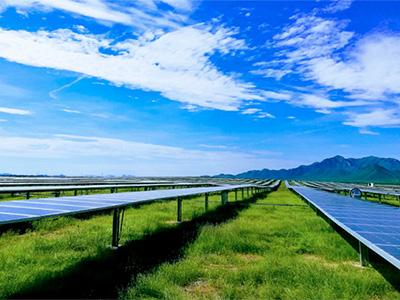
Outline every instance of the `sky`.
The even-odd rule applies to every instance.
[[[29,174],[172,176],[215,175],[221,173],[235,174],[255,169],[272,169],[291,168],[337,155],[356,158],[370,155],[400,159],[400,1],[271,1],[113,0],[0,0],[0,173]]]

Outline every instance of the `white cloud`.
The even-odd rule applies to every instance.
[[[376,135],[379,135],[379,133],[375,132],[365,129],[360,128],[359,130],[360,134]]]
[[[381,33],[368,34],[364,36],[356,36],[354,32],[346,31],[349,20],[343,20],[323,18],[318,16],[319,12],[334,12],[346,9],[350,6],[352,1],[343,0],[335,2],[324,10],[314,10],[309,15],[300,14],[292,17],[293,23],[286,26],[280,34],[275,34],[273,46],[277,51],[275,55],[279,58],[266,62],[260,62],[253,65],[261,67],[255,73],[280,79],[288,73],[294,73],[304,80],[311,86],[309,95],[293,93],[291,99],[286,101],[294,105],[314,108],[316,112],[327,114],[339,108],[354,107],[360,107],[357,112],[341,111],[349,117],[344,124],[359,127],[371,126],[380,127],[396,127],[400,124],[396,119],[397,114],[396,110],[383,108],[399,104],[400,88],[400,36],[395,34]],[[336,100],[340,94],[342,99],[334,101],[325,96],[313,95],[311,89],[317,89],[318,93],[328,95],[330,91],[335,90]],[[369,107],[367,114],[364,110]]]
[[[73,110],[66,109],[63,109],[61,110],[68,113],[81,114],[83,113],[81,111]]]
[[[86,28],[82,25],[75,25],[73,26],[78,32],[83,33],[87,33],[89,32],[87,28]]]
[[[309,76],[315,80],[320,84],[336,89],[341,89],[350,93],[355,93],[356,97],[367,99],[379,99],[386,100],[389,95],[400,94],[400,63],[400,36],[386,36],[381,34],[364,38],[358,42],[356,46],[348,55],[348,59],[344,60],[326,57],[314,60],[309,62],[309,67],[310,71]]]
[[[184,103],[208,108],[235,111],[247,100],[263,100],[256,92],[252,84],[242,82],[235,78],[222,73],[212,64],[209,58],[217,51],[226,54],[246,47],[243,41],[231,37],[235,32],[222,27],[213,29],[203,25],[199,25],[183,28],[163,35],[153,41],[135,40],[126,40],[111,46],[112,40],[107,40],[100,36],[79,34],[68,30],[59,30],[51,32],[41,31],[34,33],[23,31],[0,30],[0,57],[23,64],[40,67],[52,68],[72,71],[107,80],[117,85],[124,85],[133,89],[140,89],[160,92],[164,97]],[[101,48],[111,48],[119,53],[117,55],[105,54],[100,51]]]
[[[296,22],[284,28],[283,33],[274,36],[276,47],[281,47],[284,49],[278,53],[283,57],[282,62],[287,64],[300,63],[316,58],[331,55],[335,51],[342,48],[349,43],[350,39],[354,36],[354,33],[342,30],[347,26],[348,21],[341,21],[325,19],[312,14],[310,15],[295,16]]]
[[[268,99],[279,100],[287,100],[287,101],[291,99],[291,95],[287,92],[278,92],[266,91],[262,91],[261,93],[264,97]]]
[[[24,115],[29,115],[33,113],[31,111],[18,109],[10,108],[0,107],[0,112],[9,114]]]
[[[49,96],[54,99],[58,99],[56,95],[56,93],[73,85],[83,79],[89,77],[85,75],[83,76],[81,76],[75,80],[70,83],[63,86],[59,88],[49,92]]]
[[[343,124],[355,127],[359,127],[363,128],[368,127],[398,127],[400,124],[400,111],[398,108],[394,109],[388,109],[378,108],[366,113],[348,113],[349,119],[345,122]]]
[[[270,77],[275,78],[278,80],[279,80],[287,74],[291,73],[291,71],[287,70],[276,69],[272,69],[266,68],[268,69],[264,69],[252,70],[251,73],[255,75],[261,75],[264,77],[268,78]]]
[[[276,117],[269,113],[264,112],[260,112],[258,116],[258,118],[267,118],[265,117],[270,118],[276,118]]]
[[[222,145],[214,145],[200,144],[199,146],[204,148],[217,149],[226,149],[229,147]]]
[[[128,6],[120,6],[116,1],[94,0],[59,0],[55,1],[51,0],[1,0],[3,1],[0,5],[0,12],[8,7],[15,7],[22,13],[30,12],[32,10],[39,10],[45,12],[52,10],[59,10],[64,11],[73,15],[88,17],[94,19],[103,24],[112,23],[118,23],[146,30],[154,27],[173,28],[177,28],[183,23],[187,21],[187,14],[196,7],[191,0],[146,0],[134,1]],[[158,5],[162,3],[170,5],[171,9],[161,10]],[[179,13],[174,12],[175,10]]]
[[[228,151],[221,148],[215,151],[195,150],[129,141],[119,139],[65,135],[61,134],[48,138],[0,137],[0,160],[9,161],[14,158],[18,159],[43,158],[49,161],[56,160],[58,164],[52,164],[50,171],[42,171],[57,173],[63,172],[68,174],[93,173],[101,174],[104,170],[118,174],[149,175],[188,175],[217,174],[223,172],[237,173],[261,166],[277,167],[284,166],[288,163],[272,159],[265,155],[261,157],[258,153]],[[7,165],[2,161],[3,168]]]
[[[246,109],[240,112],[242,114],[253,114],[257,113],[261,111],[261,109],[255,108],[248,108],[250,109]]]
[[[354,0],[335,0],[337,1],[333,1],[333,2],[331,5],[324,9],[324,11],[334,13],[338,11],[340,11],[348,9],[351,5],[353,1]]]
[[[354,107],[372,105],[377,103],[375,102],[365,101],[361,100],[353,101],[332,101],[326,97],[322,97],[317,95],[309,94],[302,94],[299,93],[292,95],[292,98],[286,101],[289,103],[296,106],[303,106],[307,107],[314,108],[316,112],[324,114],[330,114],[332,111],[332,109],[350,107]]]

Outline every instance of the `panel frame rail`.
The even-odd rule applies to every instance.
[[[221,204],[228,204],[228,193],[232,191],[242,190],[242,196],[244,189],[249,190],[254,194],[273,190],[279,186],[279,182],[269,186],[258,186],[249,184],[241,185],[230,185],[214,187],[186,188],[179,189],[159,190],[105,194],[89,195],[49,198],[9,201],[0,202],[0,225],[20,223],[29,221],[80,214],[95,212],[112,210],[113,219],[112,226],[112,241],[111,246],[117,249],[120,240],[125,209],[133,205],[148,203],[156,201],[177,199],[177,222],[182,222],[182,206],[184,197],[199,195],[205,194],[205,209],[208,210],[208,198],[211,193],[221,193]]]

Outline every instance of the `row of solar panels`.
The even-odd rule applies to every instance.
[[[192,187],[211,186],[215,186],[218,184],[208,183],[189,183],[181,182],[183,183],[149,184],[122,184],[84,185],[71,185],[39,186],[14,186],[0,187],[0,194],[11,193],[21,193],[36,192],[59,191],[87,190],[96,189],[105,189],[128,188],[158,188],[167,187],[171,188],[180,187]]]
[[[0,224],[19,222],[47,217],[59,216],[94,211],[110,209],[118,207],[125,207],[134,204],[158,200],[201,194],[226,191],[248,188],[256,188],[260,189],[269,188],[274,188],[277,185],[272,186],[238,185],[230,186],[210,187],[190,188],[161,190],[107,194],[86,195],[82,196],[48,198],[0,202]]]
[[[357,188],[363,193],[367,194],[385,195],[389,195],[393,196],[398,197],[400,196],[400,192],[395,191],[391,190],[384,190],[373,188],[369,188],[365,187],[355,184],[333,183],[317,182],[311,182],[303,181],[302,184],[312,188],[318,188],[318,189],[327,191],[332,192],[344,192],[349,193],[352,189]]]
[[[314,207],[318,212],[323,214],[334,223],[359,241],[360,245],[360,260],[365,260],[362,256],[366,252],[362,248],[370,249],[400,269],[400,224],[397,222],[400,218],[400,209],[392,206],[380,205],[376,203],[327,192],[304,186],[296,185],[290,185],[286,180],[285,185],[300,196],[308,203]]]

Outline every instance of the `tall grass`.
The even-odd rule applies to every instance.
[[[151,266],[151,257],[145,257],[151,253],[141,253],[136,244],[129,246],[132,241],[142,245],[145,238],[153,236],[162,231],[167,231],[182,225],[175,222],[177,206],[176,201],[169,202],[158,202],[126,209],[121,241],[122,247],[117,250],[110,249],[112,230],[112,217],[110,213],[99,214],[91,217],[64,217],[56,219],[48,219],[32,222],[24,234],[11,230],[1,235],[0,240],[0,298],[24,298],[41,297],[60,298],[113,297],[117,297],[117,288],[121,283],[124,274],[131,274],[137,272],[128,268],[135,269],[135,264],[145,268],[138,259],[148,258]],[[183,202],[183,218],[187,221],[204,214],[204,197],[198,197]],[[209,199],[209,208],[213,210],[220,205],[220,195],[212,195]],[[234,194],[230,193],[230,200],[233,200]],[[166,246],[158,245],[160,251]]]
[[[185,258],[177,262],[163,264],[154,271],[133,278],[130,287],[120,294],[120,298],[138,299],[149,298],[174,299],[369,299],[394,299],[400,298],[398,291],[373,268],[360,266],[358,253],[337,233],[294,195],[282,185],[278,190],[257,203],[266,205],[255,205],[241,213],[237,218],[222,224],[204,226],[195,242],[189,245],[185,251]],[[280,206],[271,204],[299,205],[297,206]]]

